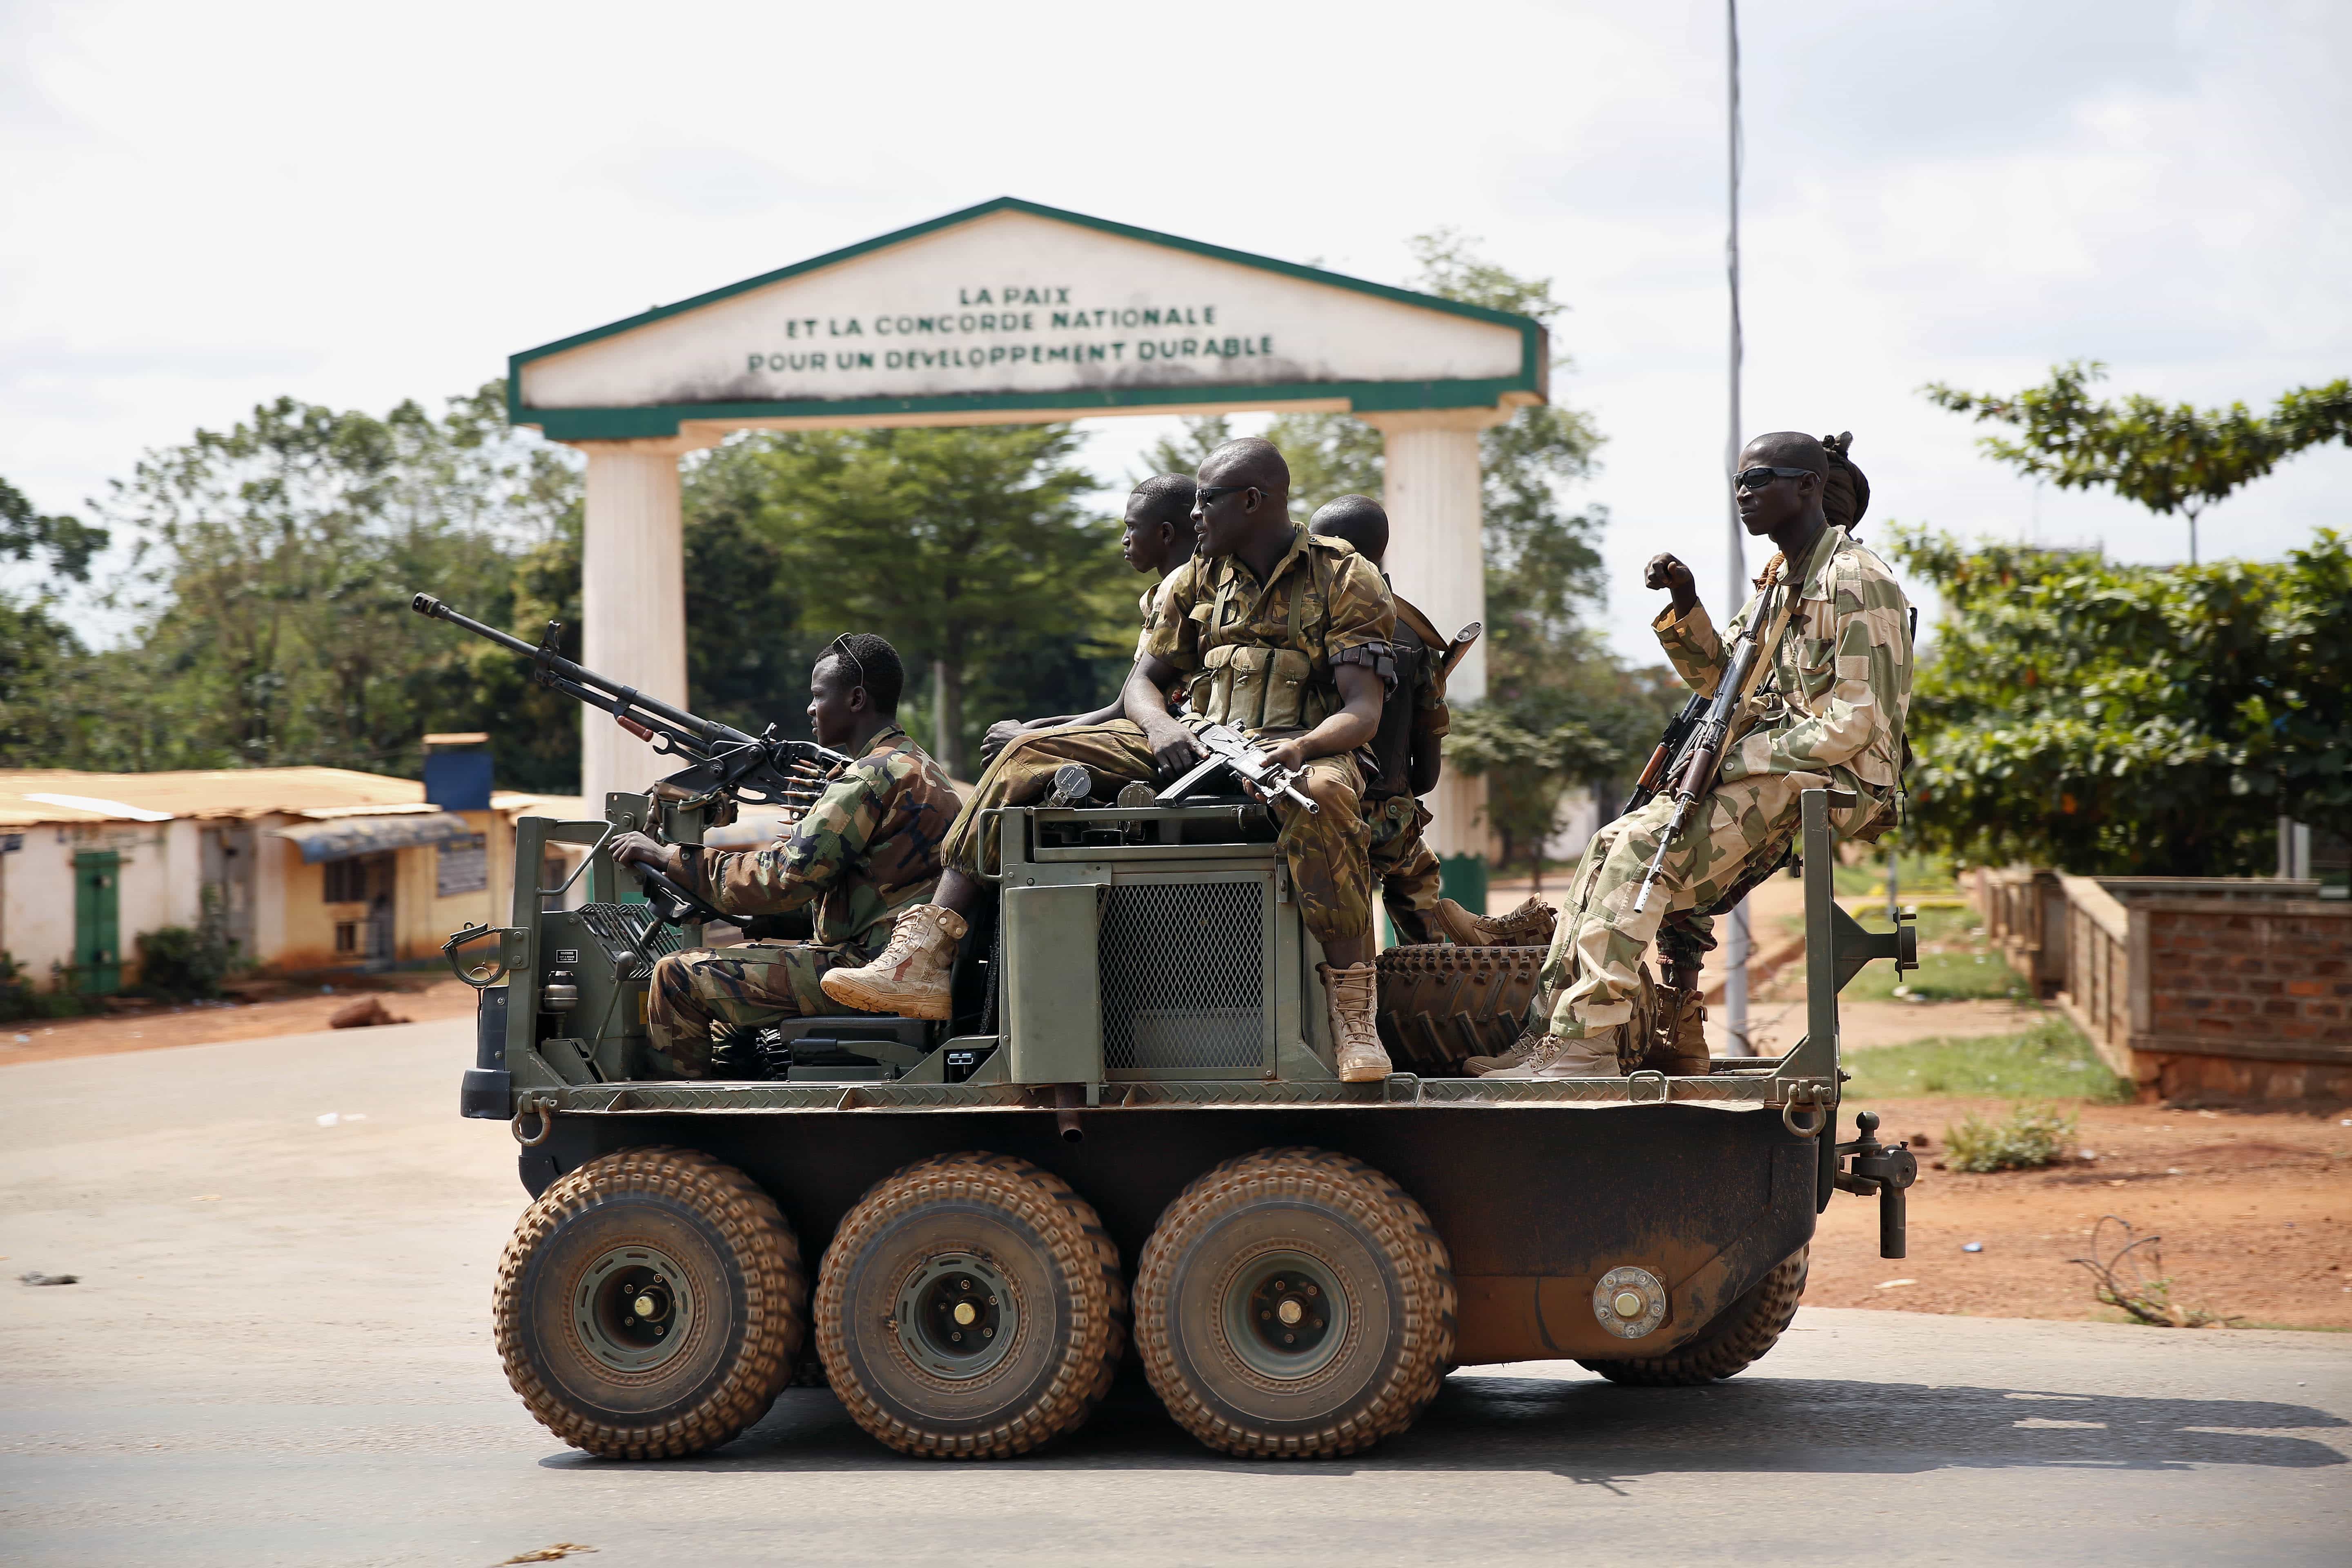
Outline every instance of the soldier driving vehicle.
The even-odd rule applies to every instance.
[[[683,765],[649,789],[608,795],[599,821],[519,820],[514,864],[542,868],[553,845],[585,851],[570,879],[519,877],[509,925],[458,931],[444,951],[481,999],[462,1113],[509,1121],[530,1202],[499,1263],[492,1321],[507,1377],[534,1416],[568,1445],[614,1458],[695,1454],[743,1433],[812,1357],[857,1426],[898,1452],[949,1460],[1018,1456],[1080,1429],[1131,1351],[1172,1419],[1220,1453],[1273,1459],[1351,1455],[1410,1427],[1454,1365],[1569,1356],[1622,1384],[1684,1385],[1731,1375],[1770,1349],[1798,1304],[1817,1213],[1838,1189],[1879,1198],[1883,1253],[1900,1258],[1911,1154],[1875,1140],[1872,1117],[1838,1142],[1837,989],[1874,956],[1909,960],[1911,930],[1866,934],[1830,898],[1834,819],[1853,820],[1862,795],[1816,786],[1801,795],[1810,928],[1806,1037],[1779,1060],[1724,1059],[1701,1075],[1497,1081],[1449,1069],[1364,1076],[1352,1016],[1317,976],[1363,952],[1370,887],[1349,750],[1377,729],[1392,611],[1369,561],[1288,524],[1277,454],[1250,442],[1219,451],[1202,474],[1207,554],[1171,576],[1118,722],[1017,737],[957,821],[937,902],[921,905],[916,852],[940,814],[925,758],[891,731],[879,650],[847,638],[813,676],[822,744],[741,732],[644,693],[419,597],[417,606],[528,658],[535,680],[593,705]],[[846,875],[812,897],[828,945],[871,940],[888,908],[902,910],[889,950],[937,956],[936,1018],[764,1007],[760,1051],[712,1053],[709,1078],[675,1076],[730,1004],[685,985],[658,1036],[651,994],[668,957],[703,948],[704,923],[805,894],[819,838],[898,765],[908,831],[866,830],[873,887]],[[738,801],[803,812],[783,846],[730,862],[698,847]],[[1182,676],[1196,710],[1179,724],[1153,684]],[[798,970],[769,996],[805,1000]]]
[[[622,834],[609,847],[617,862],[656,869],[709,907],[740,923],[810,910],[812,940],[796,942],[757,942],[665,954],[654,967],[648,1003],[647,1031],[656,1058],[685,1078],[710,1077],[713,1025],[745,1026],[848,1011],[827,997],[818,984],[826,969],[871,959],[898,912],[930,897],[940,871],[940,846],[960,802],[945,773],[895,721],[904,673],[897,652],[880,637],[859,634],[837,638],[811,670],[808,712],[818,743],[855,757],[790,829],[764,849],[733,851],[658,843],[639,831]]]

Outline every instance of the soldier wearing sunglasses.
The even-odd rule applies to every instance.
[[[1910,607],[1891,569],[1853,536],[1868,500],[1866,484],[1844,458],[1845,443],[1782,431],[1757,437],[1743,451],[1734,480],[1744,528],[1778,546],[1750,601],[1723,635],[1713,626],[1688,567],[1668,552],[1648,562],[1644,584],[1672,595],[1653,626],[1676,671],[1699,694],[1712,694],[1740,630],[1765,613],[1764,677],[1735,726],[1713,789],[1693,825],[1669,850],[1659,889],[1638,915],[1633,898],[1674,805],[1664,794],[1596,834],[1581,859],[1548,959],[1528,1038],[1486,1076],[1554,1078],[1612,1076],[1642,1057],[1648,1043],[1625,1039],[1641,984],[1638,964],[1654,940],[1669,967],[1674,1043],[1667,1071],[1707,1071],[1698,980],[1713,921],[1781,862],[1796,832],[1800,792],[1826,785],[1853,792],[1858,804],[1832,815],[1840,836],[1872,842],[1894,823],[1911,683]]]
[[[1318,942],[1341,1079],[1375,1082],[1391,1070],[1374,1027],[1376,971],[1371,961],[1370,831],[1359,807],[1364,781],[1349,753],[1373,740],[1393,674],[1394,605],[1377,569],[1344,541],[1312,535],[1288,517],[1288,466],[1272,444],[1255,437],[1225,443],[1202,464],[1193,512],[1202,553],[1179,566],[1161,585],[1143,649],[1122,694],[1122,717],[1107,723],[1019,735],[987,768],[950,836],[937,902],[907,911],[884,954],[861,969],[835,969],[823,979],[828,995],[860,1007],[926,1017],[947,1016],[951,955],[982,892],[978,877],[995,852],[982,828],[992,808],[1040,799],[1061,765],[1082,763],[1100,786],[1176,775],[1202,755],[1188,723],[1222,722],[1252,735],[1281,767],[1304,769],[1302,787],[1319,807],[1310,814],[1280,798],[1271,803],[1305,922]],[[1167,692],[1186,687],[1187,717],[1171,715]]]

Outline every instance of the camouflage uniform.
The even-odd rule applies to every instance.
[[[1855,792],[1858,804],[1831,815],[1837,834],[1870,842],[1891,826],[1912,682],[1908,605],[1893,574],[1876,555],[1833,525],[1817,541],[1799,574],[1800,599],[1746,714],[1736,721],[1716,787],[1699,804],[1664,866],[1658,888],[1639,916],[1631,907],[1674,805],[1666,794],[1603,828],[1585,851],[1543,973],[1544,994],[1553,996],[1549,1032],[1568,1039],[1629,1020],[1637,984],[1636,965],[1668,918],[1677,929],[1663,941],[1693,954],[1713,945],[1706,911],[1724,906],[1777,864],[1796,829],[1800,792],[1827,786]],[[1667,655],[1689,686],[1710,694],[1727,664],[1727,644],[1759,610],[1760,594],[1734,620],[1730,639],[1717,637],[1702,605],[1678,617],[1670,606],[1653,623]]]
[[[757,851],[688,849],[680,882],[721,911],[748,918],[788,912],[812,905],[813,941],[805,943],[751,942],[727,948],[689,950],[661,958],[652,977],[647,1022],[655,1046],[689,1078],[708,1074],[713,1024],[749,1025],[848,1011],[824,995],[818,979],[830,967],[864,964],[886,943],[898,911],[930,899],[941,869],[940,844],[959,801],[944,770],[895,725],[877,734],[867,753],[844,770],[786,837]]]
[[[1422,943],[1441,940],[1427,921],[1442,896],[1440,863],[1423,839],[1432,814],[1412,795],[1409,778],[1382,778],[1370,787],[1365,804],[1371,836],[1370,856],[1372,878],[1401,942]],[[1397,640],[1417,640],[1423,650],[1411,692],[1399,692],[1394,700],[1412,703],[1411,752],[1418,756],[1437,750],[1451,727],[1441,661],[1450,643],[1417,607],[1394,594]]]
[[[1141,652],[1164,659],[1186,676],[1187,723],[1223,721],[1269,746],[1305,732],[1340,707],[1331,667],[1352,662],[1387,676],[1393,668],[1386,648],[1395,623],[1391,598],[1376,570],[1347,543],[1298,530],[1267,580],[1261,584],[1236,556],[1194,557],[1171,574],[1155,594]],[[1351,757],[1343,755],[1310,760],[1300,786],[1321,808],[1312,815],[1277,800],[1278,839],[1309,931],[1321,942],[1360,936],[1370,925],[1369,831],[1360,813],[1361,778]],[[1157,761],[1140,726],[1124,720],[1019,735],[990,765],[947,838],[947,862],[972,873],[994,863],[994,845],[982,845],[977,825],[983,811],[1042,797],[1058,766],[1078,762],[1102,784],[1155,779]]]

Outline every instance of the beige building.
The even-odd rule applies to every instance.
[[[42,770],[0,772],[0,945],[38,985],[57,981],[98,994],[137,983],[138,935],[164,927],[198,925],[209,899],[217,904],[241,963],[286,972],[388,964],[434,957],[449,933],[467,922],[502,923],[509,909],[513,819],[524,814],[576,816],[577,801],[508,793],[490,795],[488,810],[446,811],[427,802],[423,783],[341,769],[301,767],[120,774]]]

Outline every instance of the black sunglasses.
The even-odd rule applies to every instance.
[[[1252,485],[1234,485],[1219,487],[1199,487],[1196,492],[1196,506],[1203,510],[1224,496],[1248,490],[1257,490],[1262,488]]]
[[[1811,475],[1813,471],[1806,468],[1758,466],[1742,470],[1734,476],[1735,486],[1739,489],[1759,489],[1766,487],[1778,478],[1793,479]]]

